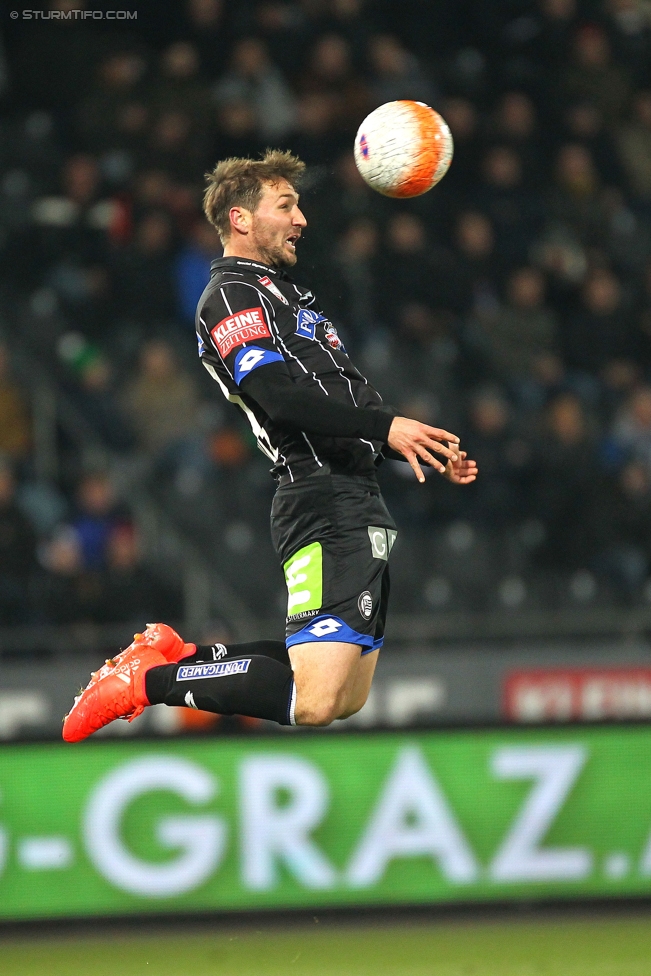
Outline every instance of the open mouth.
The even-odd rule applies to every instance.
[[[295,246],[298,239],[299,239],[300,235],[296,234],[297,235],[291,235],[286,239],[285,243],[289,245],[292,250],[295,250]]]

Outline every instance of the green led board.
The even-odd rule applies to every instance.
[[[289,733],[284,737],[219,739],[4,746],[0,750],[0,918],[14,919],[111,914],[412,903],[444,903],[514,899],[639,896],[651,894],[651,729],[637,727],[572,728],[556,729],[369,734]]]

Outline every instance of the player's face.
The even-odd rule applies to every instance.
[[[307,222],[298,204],[298,195],[288,182],[283,181],[278,184],[266,184],[258,206],[252,215],[251,232],[251,242],[255,247],[262,262],[268,265],[278,267],[292,267],[297,261],[296,244]]]

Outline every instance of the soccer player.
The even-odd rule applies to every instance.
[[[376,477],[376,464],[386,455],[406,460],[423,483],[422,461],[454,483],[464,485],[475,481],[478,467],[460,450],[458,436],[395,414],[351,362],[336,331],[310,290],[295,283],[286,271],[296,263],[298,242],[307,222],[299,206],[299,187],[305,164],[287,152],[269,151],[259,160],[235,158],[220,162],[209,176],[204,205],[207,219],[217,228],[224,246],[223,257],[212,262],[210,281],[199,302],[196,319],[200,358],[227,398],[246,414],[261,450],[270,458],[278,485],[271,512],[272,540],[284,569],[288,595],[286,642],[269,641],[208,647],[186,644],[167,624],[151,624],[127,649],[96,672],[64,720],[63,739],[77,742],[118,717],[133,719],[149,704],[162,703],[273,720],[281,724],[323,726],[356,713],[367,699],[383,638],[389,591],[388,556],[398,533],[382,498]]]

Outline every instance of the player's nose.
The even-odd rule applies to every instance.
[[[307,226],[307,221],[302,211],[296,206],[292,219],[292,223],[296,226],[303,228]]]

